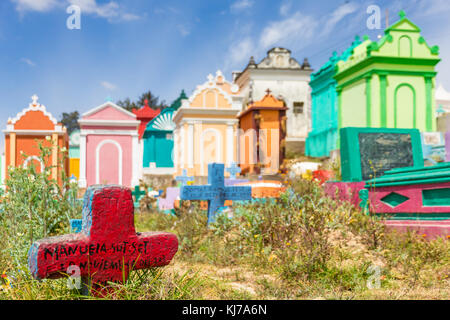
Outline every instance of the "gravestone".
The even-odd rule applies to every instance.
[[[174,179],[177,181],[181,182],[181,186],[185,186],[189,183],[187,182],[193,182],[194,180],[194,178],[187,175],[187,170],[185,169],[183,169],[183,174],[180,176],[178,176]]]
[[[70,234],[43,239],[33,243],[28,254],[28,264],[31,273],[35,279],[59,278],[67,275],[69,266],[79,268],[85,293],[87,288],[91,288],[91,294],[101,295],[112,290],[107,282],[114,282],[121,283],[128,278],[130,271],[140,269],[163,266],[168,265],[178,249],[178,240],[174,234],[163,232],[156,232],[136,233],[134,225],[133,201],[130,189],[119,186],[92,186],[87,189],[84,198],[82,226],[82,232],[75,234]]]
[[[135,186],[133,193],[132,191],[132,196],[133,194],[135,200],[134,202],[134,206],[135,208],[139,207],[139,205],[141,197],[146,195],[146,191],[142,191],[140,188],[140,186]]]
[[[224,173],[224,164],[214,163],[208,165],[208,185],[200,186],[181,186],[180,196],[181,200],[208,200],[208,223],[214,222],[216,213],[219,208],[224,206],[225,200],[252,200],[252,187],[225,186]]]
[[[428,161],[433,165],[445,161],[445,147],[444,134],[440,132],[425,132],[421,133],[422,143],[422,147],[424,160]]]
[[[420,132],[416,129],[363,128],[358,128],[349,127],[340,129],[341,139],[341,159],[342,181],[365,181],[381,176],[387,171],[398,168],[409,167],[423,167],[424,165]]]
[[[166,198],[159,198],[158,201],[158,206],[159,210],[165,211],[166,210],[170,210],[174,209],[174,206],[175,200],[179,199],[180,193],[180,188],[178,187],[170,187],[166,189]]]
[[[232,162],[231,166],[225,170],[229,173],[230,173],[230,179],[234,180],[235,178],[236,180],[236,174],[240,173],[241,172],[241,168],[239,166],[238,167],[236,162]]]

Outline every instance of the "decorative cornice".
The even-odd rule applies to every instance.
[[[49,118],[52,123],[56,126],[58,122],[57,121],[52,115],[52,114],[47,111],[45,106],[40,104],[37,102],[38,98],[37,94],[32,96],[32,101],[29,105],[29,107],[24,109],[16,115],[16,117],[8,119],[8,123],[14,124],[24,116],[27,112],[32,111],[39,111],[43,112],[43,114]]]

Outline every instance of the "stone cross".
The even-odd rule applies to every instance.
[[[56,278],[67,276],[68,268],[79,268],[79,274],[83,281],[84,293],[89,286],[93,295],[102,295],[106,292],[111,292],[112,288],[108,286],[108,282],[114,282],[121,283],[127,280],[130,271],[168,265],[178,249],[178,239],[174,234],[163,232],[156,232],[136,233],[134,223],[132,192],[127,188],[119,186],[91,186],[86,192],[84,198],[82,226],[82,232],[75,234],[70,234],[39,240],[32,244],[28,254],[28,265],[31,273],[35,279]]]
[[[187,170],[185,169],[183,169],[183,174],[181,176],[177,176],[175,179],[176,181],[180,181],[182,184],[182,186],[186,186],[188,182],[193,182],[194,180],[194,178],[187,175]]]
[[[224,206],[225,200],[251,200],[252,196],[251,187],[246,186],[242,187],[234,186],[225,186],[224,181],[224,164],[214,163],[208,165],[208,185],[200,186],[181,186],[180,195],[181,200],[208,200],[208,223],[214,222],[216,213],[219,208]]]
[[[225,170],[229,173],[230,173],[230,179],[236,179],[236,174],[237,174],[241,172],[241,168],[239,166],[238,167],[236,162],[232,162],[231,166]]]
[[[145,195],[146,195],[146,191],[142,191],[140,188],[140,186],[135,186],[135,188],[132,194],[135,198],[134,207],[139,207],[140,198]]]
[[[32,99],[32,103],[33,105],[37,105],[39,103],[37,102],[39,98],[35,93],[31,98]]]

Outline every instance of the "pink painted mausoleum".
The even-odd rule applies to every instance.
[[[107,102],[83,114],[79,120],[80,128],[80,171],[79,186],[82,188],[97,184],[116,184],[129,187],[133,187],[139,184],[139,138],[138,129],[141,122],[136,119],[136,115],[111,102]]]

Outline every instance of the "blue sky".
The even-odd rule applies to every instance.
[[[439,45],[441,49],[438,81],[450,90],[450,75],[444,70],[450,70],[450,22],[450,4],[449,0],[365,1],[320,0],[313,1],[235,0],[169,0],[163,1],[141,0],[1,0],[0,8],[0,127],[5,128],[7,119],[26,107],[35,93],[40,97],[40,102],[58,118],[62,112],[78,110],[82,113],[104,102],[106,97],[111,96],[114,101],[128,97],[134,99],[148,89],[167,102],[172,102],[183,88],[189,94],[199,84],[204,82],[208,73],[221,69],[230,80],[232,70],[243,70],[252,54],[258,62],[265,56],[266,51],[275,46],[282,46],[291,50],[294,57],[301,62],[307,56],[314,69],[318,69],[330,56],[334,50],[341,51],[349,45],[356,34],[367,34],[374,40],[383,30],[369,30],[366,25],[368,5],[375,4],[381,8],[383,29],[385,25],[385,10],[389,9],[391,22],[396,21],[398,11],[404,9],[410,19],[422,28],[422,33],[430,45]],[[65,26],[69,15],[65,10],[71,3],[81,6],[81,30],[70,30]]]

